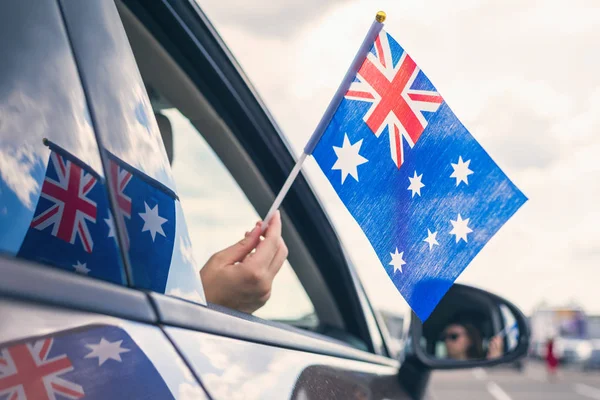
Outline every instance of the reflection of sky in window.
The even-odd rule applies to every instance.
[[[346,371],[354,370],[366,374],[395,375],[398,371],[392,367],[377,366],[377,365],[264,345],[171,327],[166,327],[167,333],[185,354],[212,398],[233,400],[274,399],[285,399],[290,397],[300,375],[308,366],[327,366]],[[327,378],[323,378],[323,384],[327,384]]]
[[[153,117],[152,109],[131,48],[115,5],[111,2],[86,3],[74,2],[62,10],[71,31],[78,33],[71,36],[71,46],[77,54],[80,69],[85,72],[82,76],[86,84],[86,91],[91,100],[96,131],[102,138],[102,142],[106,149],[129,164],[174,190],[169,164],[157,124]],[[103,18],[96,18],[99,13]]]
[[[194,259],[188,232],[180,202],[176,201],[176,232],[172,258],[165,292],[170,295],[183,298],[203,304],[207,303],[206,302],[199,274],[199,269]]]
[[[175,398],[183,400],[188,400],[197,399],[201,400],[206,398],[203,391],[195,380],[191,372],[183,361],[167,341],[163,333],[155,327],[129,321],[121,323],[122,327],[130,336],[153,363]]]
[[[39,13],[32,13],[24,8],[13,13],[0,15],[0,37],[19,37],[19,47],[6,47],[0,67],[0,140],[0,250],[12,254],[17,253],[33,215],[37,203],[50,151],[42,142],[42,138],[47,138],[70,152],[90,166],[99,174],[103,175],[94,133],[90,125],[85,99],[66,34],[60,27],[49,24],[45,8],[54,6],[40,5]],[[37,25],[40,29],[30,29]],[[38,62],[43,56],[43,63]],[[27,24],[22,23],[27,18]]]
[[[40,159],[29,164],[19,164],[19,159],[13,159],[15,164],[13,169],[5,170],[6,159],[0,162],[0,167],[4,172],[0,177],[0,203],[2,207],[0,211],[0,250],[12,254],[17,254],[34,214],[34,206],[37,201],[42,180],[44,179],[46,166]],[[23,177],[23,185],[26,186],[24,192],[14,191],[10,180],[19,175],[19,172],[29,171]],[[0,149],[0,158],[4,158],[5,154],[5,149]],[[14,176],[13,171],[18,171]]]
[[[173,172],[181,201],[186,218],[193,247],[193,255],[199,266],[203,265],[213,253],[231,245],[241,239],[246,231],[250,230],[260,218],[255,210],[222,162],[190,122],[178,110],[172,109],[163,112],[171,121],[174,137],[174,153]],[[273,282],[271,298],[263,308],[258,311],[255,315],[265,318],[297,319],[314,312],[314,308],[290,265],[286,262]]]

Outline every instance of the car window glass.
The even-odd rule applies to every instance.
[[[125,283],[120,254],[108,223],[111,219],[102,164],[78,72],[56,2],[27,0],[16,5],[4,5],[0,18],[0,47],[3,51],[0,66],[0,252],[69,271],[119,284]]]
[[[287,399],[305,400],[312,399],[375,399],[398,398],[393,392],[398,385],[397,368],[374,363],[370,363],[338,357],[256,343],[169,326],[165,328],[166,332],[190,362],[190,366],[198,376],[207,391],[213,398],[238,400]]]
[[[197,269],[190,257],[190,245],[185,221],[172,177],[169,163],[155,118],[126,34],[114,2],[85,2],[65,0],[61,3],[73,50],[76,56],[90,102],[90,112],[102,148],[113,205],[117,216],[113,222],[118,239],[126,253],[126,268],[133,287],[184,297],[205,304],[203,289]]]
[[[188,221],[189,231],[193,245],[193,253],[199,265],[203,265],[213,253],[231,245],[241,239],[246,231],[250,230],[260,218],[252,205],[225,166],[190,121],[176,109],[172,108],[160,112],[169,119],[172,128],[173,142],[173,172],[183,207]],[[313,305],[289,263],[286,261],[273,283],[271,298],[263,308],[257,311],[255,315],[268,319],[309,322],[315,318]]]

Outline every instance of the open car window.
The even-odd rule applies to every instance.
[[[245,103],[232,103],[232,92],[226,92],[228,79],[216,82],[214,74],[225,74],[229,67],[225,65],[215,71],[214,57],[222,55],[221,49],[199,47],[200,33],[190,43],[187,36],[172,40],[174,33],[165,36],[164,24],[174,22],[160,13],[159,21],[117,1],[122,20],[151,104],[152,115],[157,120],[162,140],[166,147],[166,155],[171,157],[173,178],[186,218],[192,245],[185,254],[194,258],[198,270],[212,254],[239,241],[260,217],[257,211],[266,212],[274,197],[272,183],[281,173],[279,164],[275,169],[265,168],[264,162],[273,163],[273,159],[263,159],[262,153],[271,152],[270,146],[276,144],[285,146],[271,127],[272,139],[257,135],[257,126],[251,125],[261,110],[248,110],[240,115]],[[341,305],[337,299],[343,292],[352,298],[354,289],[326,264],[339,261],[318,250],[326,242],[316,242],[307,237],[298,215],[301,209],[287,210],[285,204],[282,210],[283,236],[289,250],[288,261],[273,283],[270,301],[255,314],[262,318],[283,322],[334,337],[350,337],[361,343],[358,348],[369,348],[358,315],[348,312],[357,305],[346,298]],[[321,268],[328,268],[326,276]],[[194,35],[187,30],[184,35]]]
[[[263,195],[266,188],[263,183],[254,181],[256,174],[240,178],[240,170],[247,169],[249,160],[245,150],[234,138],[224,122],[226,118],[218,114],[191,79],[142,24],[126,7],[120,5],[119,10],[138,66],[150,99],[151,106],[171,168],[173,182],[185,216],[190,243],[183,255],[200,269],[213,254],[239,241],[256,223],[260,218],[256,210],[256,198]],[[255,315],[265,319],[289,323],[302,328],[315,329],[320,323],[314,305],[290,264],[287,260],[273,282],[270,300]],[[254,197],[251,201],[248,192],[252,192]],[[237,175],[231,170],[237,168]]]
[[[212,254],[237,242],[243,237],[245,231],[249,231],[260,218],[253,206],[227,169],[190,120],[174,107],[157,111],[161,129],[170,129],[173,143],[172,156],[172,170],[188,225],[188,229],[193,246],[193,255],[198,265],[203,266]],[[286,261],[273,283],[271,297],[265,306],[258,310],[255,315],[267,319],[283,321],[306,327],[314,327],[317,323],[313,305],[289,263]],[[165,100],[156,102],[157,105],[164,104]],[[151,91],[152,96],[156,99],[156,93]]]

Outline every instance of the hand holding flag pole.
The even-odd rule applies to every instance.
[[[281,204],[302,167],[307,155],[311,155],[316,146],[332,119],[344,97],[371,48],[375,40],[383,28],[386,15],[384,11],[378,11],[373,22],[340,85],[334,95],[327,108],[304,149],[301,155],[274,201],[267,214],[262,225],[262,232],[264,233],[268,226],[270,220]]]

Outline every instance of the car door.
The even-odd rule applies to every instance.
[[[26,0],[0,4],[0,48],[3,60],[0,67],[0,399],[30,399],[129,398],[179,399],[206,398],[205,393],[157,323],[157,315],[145,293],[129,289],[119,250],[109,228],[110,215],[102,163],[77,63],[74,58],[60,5],[56,0]]]
[[[201,309],[184,304],[176,304],[175,300],[155,296],[161,320],[165,325],[165,331],[182,353],[198,376],[209,394],[216,399],[388,399],[405,398],[404,391],[398,386],[398,362],[355,349],[343,342],[246,315],[229,312],[220,308]]]
[[[381,338],[370,334],[377,330],[372,314],[365,312],[365,304],[350,273],[344,270],[331,288],[319,272],[326,293],[310,297],[320,309],[319,317],[337,326],[327,328],[328,336],[245,314],[214,305],[199,304],[175,298],[191,291],[182,285],[193,278],[172,279],[171,274],[188,270],[182,265],[171,265],[167,287],[161,290],[138,284],[133,271],[134,286],[151,290],[150,298],[157,312],[158,322],[190,366],[212,398],[400,398],[404,395],[396,378],[400,363],[383,355]],[[83,71],[84,86],[91,99],[92,115],[114,117],[108,122],[99,122],[98,134],[107,150],[177,193],[170,177],[170,169],[164,161],[167,153],[162,148],[122,149],[129,144],[119,140],[116,132],[126,132],[134,143],[156,142],[159,132],[154,115],[164,102],[181,100],[179,110],[184,115],[203,109],[203,115],[194,114],[190,119],[203,122],[203,131],[210,127],[214,134],[223,133],[212,149],[235,155],[229,159],[244,158],[248,164],[238,164],[233,167],[250,173],[247,181],[238,181],[241,187],[264,188],[265,181],[273,182],[273,176],[261,174],[257,151],[264,153],[268,150],[257,147],[260,137],[245,137],[244,142],[231,133],[254,117],[248,112],[237,114],[250,103],[231,104],[231,112],[219,110],[233,93],[219,95],[210,90],[202,91],[183,70],[182,65],[167,52],[147,28],[153,22],[147,19],[142,23],[138,15],[143,16],[159,3],[119,4],[119,9],[111,2],[96,1],[83,5],[78,1],[64,0],[63,5],[76,59]],[[323,244],[307,246],[305,237],[298,232],[308,229],[306,224],[296,225],[288,215],[307,212],[305,205],[297,209],[287,205],[284,211],[287,227],[286,237],[299,246],[290,250],[292,261],[303,261],[314,269],[316,260],[336,257]],[[188,32],[187,41],[196,39],[182,22],[174,7],[181,7],[198,21],[203,17],[191,2],[163,2],[161,11],[171,24],[179,24],[177,34]],[[136,44],[138,54],[153,51],[163,54],[164,59],[152,58],[149,63],[140,66],[146,79],[142,79],[121,22],[126,17],[130,26],[129,39],[132,43],[141,37],[147,39],[145,46]],[[141,88],[157,89],[149,79],[148,72],[158,79],[172,79],[151,102]],[[136,104],[143,104],[146,126],[136,116]],[[285,150],[289,161],[290,155],[278,136],[266,139]],[[107,20],[91,23],[81,15],[100,15]],[[98,54],[111,59],[106,67],[97,67]],[[251,197],[272,196],[272,191],[252,191]],[[139,29],[137,39],[132,36],[131,25]],[[190,164],[188,170],[202,173],[202,169]],[[215,76],[222,75],[217,65],[212,64]],[[147,161],[161,156],[157,166]],[[203,63],[210,63],[210,54],[205,53]],[[280,160],[272,155],[267,159],[279,164]],[[355,337],[364,345],[351,345]],[[343,293],[348,295],[346,299],[336,299]],[[322,304],[335,304],[329,310]],[[162,31],[163,35],[175,34],[170,31]],[[253,149],[244,145],[253,142]],[[285,173],[278,169],[277,177]],[[196,55],[203,56],[198,48]],[[339,244],[331,246],[339,250]]]
[[[205,392],[162,330],[156,325],[157,317],[146,295],[141,292],[50,268],[4,258],[0,258],[0,354],[0,398],[13,400],[74,399],[206,399]]]

